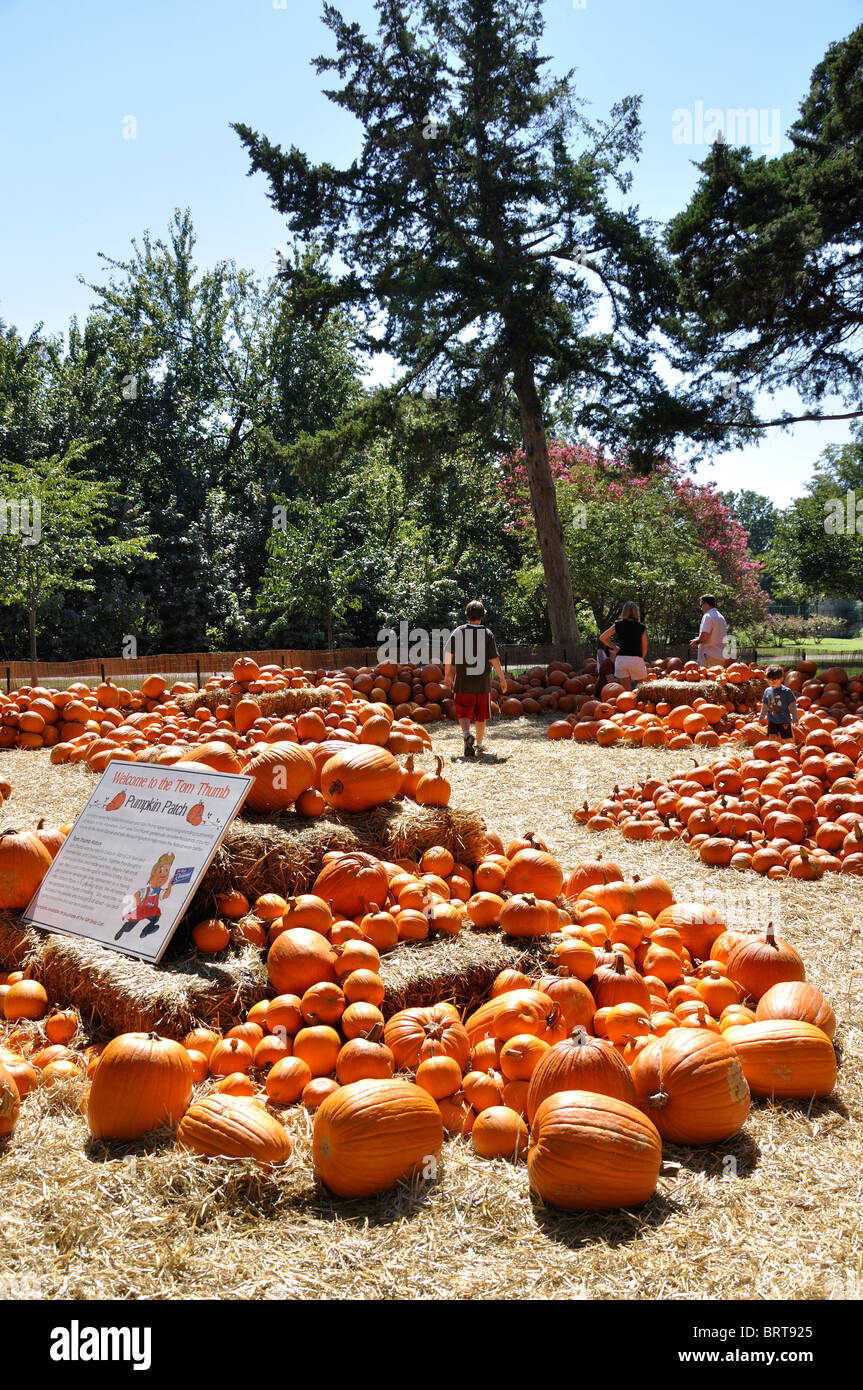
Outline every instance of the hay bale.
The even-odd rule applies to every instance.
[[[0,969],[10,972],[38,966],[44,941],[43,935],[34,929],[21,926],[19,915],[3,911],[0,915]]]
[[[545,968],[550,948],[541,941],[517,942],[497,932],[464,930],[454,936],[430,939],[426,942],[400,946],[382,959],[380,973],[385,986],[385,997],[381,1007],[386,1017],[404,1008],[448,1001],[466,1013],[474,1009],[485,999],[496,976],[504,969],[513,968],[532,975]]]
[[[730,685],[710,680],[691,681],[687,680],[661,679],[638,682],[638,697],[654,703],[664,701],[674,707],[693,704],[698,697],[710,703],[723,704],[732,694],[735,704],[759,704],[767,683],[763,678],[754,678],[738,685]]]
[[[270,717],[301,713],[312,708],[327,708],[337,697],[337,692],[327,686],[313,687],[303,687],[261,692],[254,695],[263,715]],[[225,686],[204,690],[177,696],[176,702],[184,714],[191,715],[198,707],[206,707],[213,713],[219,705],[228,705],[232,711],[242,697],[241,693],[233,692]]]
[[[47,933],[39,962],[39,975],[51,1000],[77,1007],[91,1032],[109,1035],[127,1031],[155,1031],[179,1038],[198,1022],[229,1028],[241,1019],[252,1004],[266,993],[269,978],[259,950],[249,944],[218,962],[187,953],[156,966],[117,953],[92,942]]]
[[[442,844],[458,860],[474,867],[484,855],[486,826],[477,812],[444,807],[423,807],[408,801],[391,802],[360,815],[332,813],[320,818],[305,818],[291,811],[277,821],[251,815],[238,817],[230,827],[200,887],[202,916],[209,912],[215,894],[236,888],[252,900],[263,892],[278,891],[284,896],[308,891],[320,871],[324,854],[332,850],[371,852],[387,859],[410,858],[416,860],[429,847]]]

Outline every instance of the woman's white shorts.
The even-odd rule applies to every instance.
[[[626,677],[635,680],[644,680],[648,674],[646,663],[641,657],[635,656],[618,655],[615,659],[614,678]]]

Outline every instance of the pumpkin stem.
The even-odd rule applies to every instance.
[[[768,923],[765,934],[765,941],[767,945],[772,947],[777,948],[774,929],[772,921]]]
[[[621,975],[625,973],[626,967],[624,957],[619,953],[615,953],[614,970],[616,974]]]
[[[583,1025],[575,1026],[570,1035],[570,1041],[575,1045],[580,1047],[589,1045],[592,1039]]]
[[[669,1098],[668,1093],[661,1089],[660,1091],[653,1094],[648,1097],[648,1107],[656,1109],[663,1109],[667,1103]]]

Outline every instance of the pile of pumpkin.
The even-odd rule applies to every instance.
[[[516,934],[547,937],[550,954],[544,973],[532,978],[512,969],[497,976],[487,1001],[463,1019],[451,1003],[399,1010],[386,1019],[378,952],[368,937],[337,933],[326,908],[328,898],[344,913],[372,910],[384,887],[379,868],[360,857],[339,856],[324,866],[317,893],[290,906],[267,960],[275,997],[253,1005],[245,1021],[225,1033],[196,1027],[181,1041],[130,1033],[79,1056],[63,1043],[47,1064],[56,1080],[90,1078],[83,1105],[94,1138],[132,1140],[165,1124],[177,1125],[178,1145],[197,1154],[254,1159],[267,1166],[288,1161],[293,1145],[280,1117],[284,1108],[299,1103],[315,1113],[313,1151],[315,1173],[335,1195],[371,1196],[414,1174],[434,1175],[444,1135],[468,1136],[479,1155],[515,1159],[526,1153],[530,1185],[544,1201],[569,1209],[600,1210],[643,1203],[656,1188],[664,1141],[688,1145],[720,1143],[738,1131],[748,1115],[751,1095],[780,1098],[826,1096],[835,1085],[834,1016],[828,1002],[806,979],[800,954],[772,932],[729,930],[716,909],[675,901],[671,887],[657,876],[624,882],[620,866],[600,859],[580,863],[568,876],[537,839],[515,842],[506,856],[492,836],[489,864],[520,866],[533,892],[502,899],[504,907],[521,897]],[[20,1076],[31,1085],[45,1059],[18,1030],[0,1056],[0,1111],[7,1134],[16,1120]],[[2,1007],[10,1020],[41,1018],[48,1002],[37,983],[7,976]],[[433,870],[420,862],[413,877],[419,882]],[[457,865],[439,861],[453,881]],[[389,875],[391,892],[406,870]]]
[[[774,879],[792,877],[817,881],[827,872],[863,875],[863,722],[846,715],[838,726],[834,718],[810,711],[800,716],[797,741],[768,740],[759,725],[746,725],[741,736],[754,744],[750,756],[727,755],[666,780],[654,776],[636,786],[615,787],[613,794],[596,807],[575,808],[574,817],[598,832],[617,827],[626,839],[682,840],[698,852],[703,863],[752,870]]]

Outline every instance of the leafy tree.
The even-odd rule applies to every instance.
[[[860,346],[863,257],[863,25],[843,41],[832,45],[813,73],[810,89],[789,132],[792,150],[772,159],[717,142],[701,166],[702,177],[688,207],[671,222],[667,235],[679,277],[684,337],[689,349],[689,364],[707,381],[723,373],[727,378],[719,397],[720,430],[741,426],[745,431],[794,419],[846,418],[861,415],[860,396],[863,379]],[[747,393],[754,385],[772,392],[791,385],[813,410],[765,422],[755,420]],[[843,415],[824,415],[817,407],[834,392],[851,408]]]
[[[270,561],[259,596],[260,608],[280,615],[271,624],[268,635],[277,638],[285,631],[284,624],[299,615],[305,616],[324,629],[326,649],[333,650],[336,627],[342,627],[349,609],[359,607],[359,601],[351,590],[361,571],[357,553],[345,552],[341,531],[342,511],[339,505],[331,503],[312,505],[299,500],[289,504],[282,498],[284,514],[272,531],[267,545]]]
[[[746,532],[751,553],[757,557],[763,555],[768,548],[776,527],[777,509],[769,497],[748,489],[744,489],[737,492],[728,491],[721,494],[723,504]]]
[[[335,37],[338,56],[316,60],[317,72],[336,72],[342,84],[326,93],[362,126],[362,151],[346,169],[312,162],[295,146],[286,152],[243,124],[235,127],[251,158],[251,172],[262,171],[269,179],[271,200],[297,236],[314,239],[345,268],[337,282],[319,273],[292,273],[296,301],[312,321],[336,305],[350,312],[361,351],[390,353],[400,367],[394,386],[374,393],[337,428],[299,442],[298,451],[317,458],[348,453],[384,427],[431,454],[449,449],[467,431],[479,433],[498,450],[522,438],[553,639],[574,644],[578,637],[570,575],[548,458],[546,416],[555,391],[566,395],[582,427],[608,440],[630,440],[643,467],[651,466],[658,438],[667,427],[669,394],[654,370],[651,331],[673,306],[672,285],[648,228],[618,202],[631,183],[626,165],[639,151],[638,99],[626,98],[613,107],[609,121],[591,124],[581,112],[571,75],[550,81],[538,46],[543,32],[541,0],[377,0],[378,34],[372,41],[328,3],[323,18]],[[604,303],[611,325],[605,332],[595,322]]]
[[[594,631],[601,632],[617,617],[626,599],[638,602],[654,644],[674,643],[692,634],[702,591],[715,591],[730,623],[748,623],[766,612],[767,598],[758,581],[759,566],[748,557],[744,529],[731,517],[713,486],[697,485],[670,464],[657,467],[649,477],[635,476],[628,462],[609,458],[590,447],[552,444],[551,457],[574,587],[592,614]],[[523,592],[529,574],[536,576],[534,530],[524,495],[524,464],[520,454],[504,462],[507,474],[506,490],[513,510],[515,527],[525,536],[526,556],[520,586]]]
[[[86,454],[86,447],[78,445],[67,455],[19,463],[0,460],[3,502],[0,529],[0,602],[21,607],[27,615],[30,661],[37,660],[37,619],[40,609],[52,596],[73,588],[89,593],[95,589],[94,566],[101,562],[117,568],[146,553],[144,536],[101,538],[118,500],[114,486],[88,477],[72,465]]]
[[[863,426],[857,426],[848,444],[829,446],[823,453],[807,486],[807,497],[796,499],[778,518],[776,532],[767,560],[768,573],[776,594],[800,601],[827,596],[857,598],[863,593]]]

